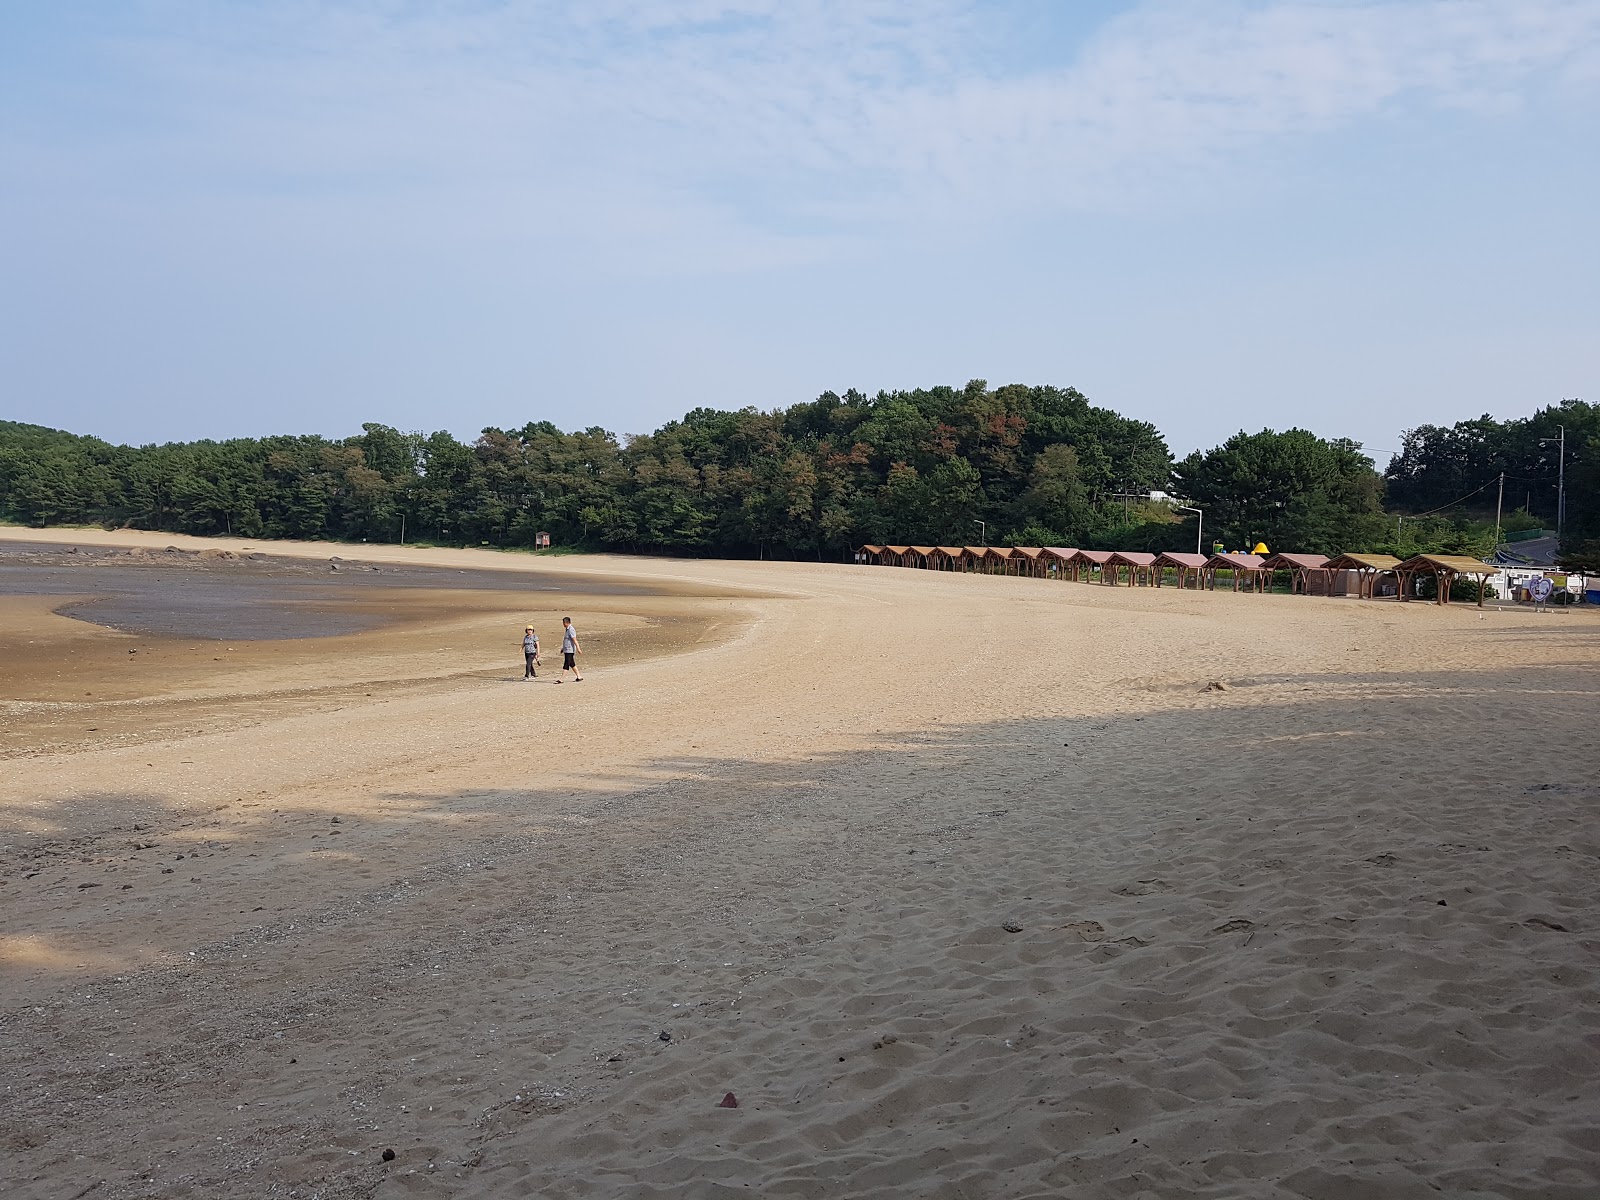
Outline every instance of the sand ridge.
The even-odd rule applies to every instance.
[[[0,793],[6,1053],[0,1182],[17,1195],[192,1196],[716,1196],[1592,1196],[1599,1180],[1594,801],[1579,764],[1600,761],[1592,721],[1597,626],[1588,619],[1316,599],[1187,594],[826,565],[628,562],[628,572],[753,589],[736,635],[685,654],[606,666],[581,685],[375,697],[227,731],[12,760]]]

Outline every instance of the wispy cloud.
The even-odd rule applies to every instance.
[[[179,174],[205,190],[287,204],[383,201],[401,225],[454,212],[460,225],[496,234],[558,228],[562,236],[670,245],[675,231],[700,246],[720,235],[764,261],[891,224],[1121,205],[1259,150],[1415,108],[1504,109],[1565,88],[1591,102],[1600,72],[1600,0],[1348,0],[1141,4],[1053,54],[1030,45],[1023,72],[1012,7],[959,0],[695,0],[403,4],[388,0],[213,7],[172,0],[110,51],[148,96],[143,120],[93,151],[156,187]]]
[[[1023,78],[968,78],[942,88],[917,87],[877,98],[873,122],[877,154],[892,154],[898,171],[936,178],[957,195],[984,179],[995,193],[1044,195],[1054,204],[1090,205],[1127,200],[1129,182],[1217,165],[1267,143],[1312,137],[1410,106],[1468,108],[1521,103],[1531,91],[1548,91],[1552,78],[1579,81],[1600,57],[1600,4],[1578,0],[1547,0],[1516,4],[1435,0],[1425,3],[1150,4],[1106,25],[1076,60]]]

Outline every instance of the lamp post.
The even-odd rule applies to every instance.
[[[987,546],[986,533],[986,522],[976,519],[972,522],[980,526],[981,545]]]
[[[1203,509],[1197,506],[1178,504],[1172,506],[1181,511],[1194,511],[1197,515],[1197,554],[1203,553]]]

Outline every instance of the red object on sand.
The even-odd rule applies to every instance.
[[[738,1101],[734,1093],[727,1092],[717,1107],[726,1108],[738,1108]]]

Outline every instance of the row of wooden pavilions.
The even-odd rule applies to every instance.
[[[1278,572],[1289,572],[1291,592],[1310,595],[1413,598],[1418,580],[1431,576],[1436,582],[1438,603],[1449,603],[1450,588],[1458,577],[1476,578],[1479,604],[1483,603],[1485,582],[1499,568],[1461,555],[1417,555],[1404,560],[1383,554],[1342,554],[1332,558],[1307,554],[1200,553],[1111,551],[1053,547],[892,546],[864,545],[855,554],[858,563],[936,570],[1016,575],[1118,585],[1162,587],[1170,580],[1180,587],[1215,590],[1219,573],[1225,575],[1233,591],[1267,591]]]

